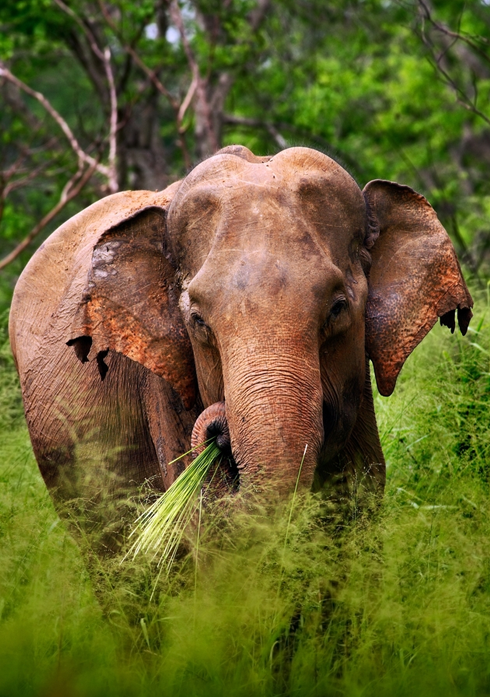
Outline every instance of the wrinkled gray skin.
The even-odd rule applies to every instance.
[[[194,423],[204,408],[193,439],[217,429],[216,413],[226,427],[242,493],[263,488],[282,494],[292,491],[307,446],[299,480],[306,487],[324,488],[327,496],[343,499],[363,491],[383,491],[385,468],[374,416],[368,359],[373,361],[380,392],[390,395],[404,360],[439,318],[454,330],[454,310],[465,333],[473,305],[449,239],[427,201],[407,187],[384,181],[370,182],[362,192],[349,174],[327,156],[306,148],[292,148],[270,158],[257,158],[244,147],[232,146],[196,167],[183,181],[160,193],[123,192],[97,202],[57,230],[32,259],[18,283],[11,313],[11,340],[20,375],[29,429],[40,470],[58,506],[73,499],[89,500],[105,525],[112,520],[107,489],[117,501],[150,477],[154,487],[166,489],[180,471],[167,463],[188,449]]]

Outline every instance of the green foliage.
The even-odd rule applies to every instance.
[[[22,417],[23,415],[22,403],[18,385],[18,379],[16,374],[8,336],[8,313],[5,312],[0,315],[0,430],[5,431],[18,427],[23,421]]]
[[[0,364],[1,400],[16,405],[1,425],[0,458],[0,693],[11,697],[62,693],[79,697],[161,695],[285,695],[312,696],[483,695],[490,691],[490,490],[488,414],[490,403],[490,330],[486,295],[476,292],[478,312],[468,337],[450,336],[445,328],[435,328],[406,364],[392,398],[374,397],[388,469],[386,494],[377,514],[332,529],[324,520],[321,499],[303,493],[273,509],[253,508],[220,515],[218,509],[204,507],[198,548],[177,563],[169,580],[144,560],[106,560],[112,571],[105,586],[90,581],[75,544],[54,512],[35,465],[19,413],[19,398],[11,361],[4,347]]]
[[[435,329],[405,366],[393,398],[376,397],[376,409],[388,466],[387,493],[376,516],[333,530],[323,520],[321,500],[304,495],[271,511],[254,508],[228,517],[209,506],[204,509],[198,547],[178,562],[169,580],[143,558],[109,561],[89,578],[76,545],[55,514],[31,453],[3,314],[0,345],[0,695],[134,696],[151,694],[246,695],[478,695],[490,692],[490,522],[489,485],[490,328],[482,310],[466,338],[448,336],[445,329]],[[430,199],[457,245],[477,269],[490,248],[489,127],[484,118],[461,104],[467,94],[488,118],[490,22],[486,2],[437,0],[431,4],[435,19],[474,43],[457,42],[443,55],[452,86],[434,67],[442,35],[422,24],[419,4],[370,0],[279,0],[272,2],[262,24],[253,32],[248,18],[257,4],[251,0],[191,0],[181,3],[189,43],[210,94],[225,76],[231,85],[219,115],[221,144],[241,142],[259,154],[275,152],[285,144],[313,146],[339,159],[361,184],[378,177],[411,185]],[[183,175],[186,167],[171,105],[126,53],[130,44],[180,104],[190,84],[190,66],[181,40],[168,41],[168,3],[152,0],[107,2],[116,31],[103,18],[99,3],[76,0],[68,4],[96,33],[101,47],[110,46],[118,96],[120,188],[157,188]],[[0,58],[32,88],[41,91],[69,124],[83,148],[102,159],[107,156],[108,100],[102,67],[93,58],[78,23],[50,0],[6,0],[0,4]],[[0,201],[0,255],[6,254],[53,207],[78,164],[61,131],[33,98],[2,84],[0,94],[0,174],[20,162],[11,182],[39,173]],[[97,178],[40,234],[38,242],[70,216],[108,192]],[[9,306],[14,283],[33,250],[28,248],[0,277],[0,310]],[[193,164],[199,159],[197,116],[191,103],[182,124]],[[145,32],[152,23],[159,29],[154,39]],[[157,161],[150,180],[142,176]]]
[[[121,190],[132,188],[160,189],[181,176],[215,146],[241,142],[259,154],[272,153],[287,145],[305,145],[320,149],[340,160],[362,185],[374,178],[392,179],[411,186],[428,197],[474,273],[486,264],[490,235],[487,223],[490,193],[487,173],[490,160],[489,64],[490,19],[484,0],[438,0],[430,5],[433,22],[453,33],[447,36],[427,19],[419,1],[389,3],[382,0],[337,0],[326,4],[321,0],[273,0],[255,28],[250,20],[258,5],[256,0],[188,0],[180,3],[187,40],[197,66],[192,66],[169,10],[169,3],[153,0],[136,3],[123,0],[95,3],[84,0],[71,1],[67,12],[50,0],[7,0],[0,5],[0,57],[17,76],[35,90],[41,91],[67,122],[85,151],[107,161],[110,102],[104,67],[90,46],[94,37],[100,50],[109,46],[118,102],[118,185]],[[0,86],[0,197],[3,189],[2,174],[21,158],[26,158],[14,178],[17,183],[37,171],[37,175],[10,191],[5,207],[0,199],[0,256],[7,254],[58,201],[62,189],[77,170],[77,161],[58,125],[33,98],[6,84]],[[0,308],[7,308],[15,279],[36,245],[70,215],[107,194],[107,186],[97,174],[69,206],[56,217],[22,255],[17,268],[8,269],[0,290]],[[206,132],[195,93],[178,130],[175,104],[182,104],[195,67],[201,77],[215,136],[212,147],[204,143]],[[158,90],[130,51],[134,52],[163,84],[168,96]]]

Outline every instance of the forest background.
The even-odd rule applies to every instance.
[[[0,5],[0,311],[3,317],[0,356],[0,695],[230,695],[478,695],[490,692],[490,473],[488,419],[490,400],[490,337],[486,278],[490,256],[490,11],[488,0],[155,0],[108,2],[104,0],[4,0]],[[205,566],[183,567],[156,597],[151,569],[129,569],[124,582],[100,605],[73,541],[56,516],[36,468],[23,419],[19,390],[6,336],[6,318],[15,282],[32,253],[58,225],[99,198],[124,189],[163,189],[221,146],[240,142],[261,156],[295,145],[314,147],[337,159],[362,185],[378,177],[409,185],[429,199],[452,238],[476,301],[475,318],[464,340],[436,327],[406,364],[392,399],[374,398],[388,469],[387,493],[378,516],[368,523],[355,523],[334,541],[319,530],[312,534],[314,500],[280,511],[271,519],[238,520],[231,545],[217,548],[212,534],[200,542]]]
[[[105,195],[127,189],[162,189],[184,175],[191,167],[224,145],[241,142],[257,154],[271,154],[291,145],[313,146],[339,160],[362,185],[377,177],[410,185],[429,199],[451,235],[462,260],[475,275],[484,263],[490,244],[490,182],[486,174],[490,161],[490,10],[487,0],[454,1],[444,0],[189,0],[181,4],[164,0],[121,1],[5,0],[0,7],[0,266],[5,268],[0,281],[0,307],[7,307],[15,279],[38,244],[64,220]]]

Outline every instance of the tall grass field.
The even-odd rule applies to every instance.
[[[322,523],[321,502],[315,495],[299,492],[272,512],[255,506],[230,518],[204,508],[193,553],[178,559],[169,575],[141,556],[87,572],[79,547],[56,515],[35,463],[23,417],[19,390],[3,322],[0,367],[0,697],[33,696],[38,697],[259,696],[279,695],[364,697],[490,695],[490,437],[488,428],[490,400],[490,311],[487,295],[476,292],[476,315],[465,338],[437,326],[407,361],[392,398],[374,397],[387,468],[387,490],[378,511],[331,526]]]

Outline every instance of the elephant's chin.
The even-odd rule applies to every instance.
[[[216,468],[212,467],[205,484],[205,490],[210,498],[236,494],[240,486],[240,480],[239,471],[232,454],[230,443],[230,437],[226,415],[224,402],[216,402],[203,411],[196,421],[191,436],[191,445],[197,454],[203,451],[207,440],[214,438],[222,453]]]

